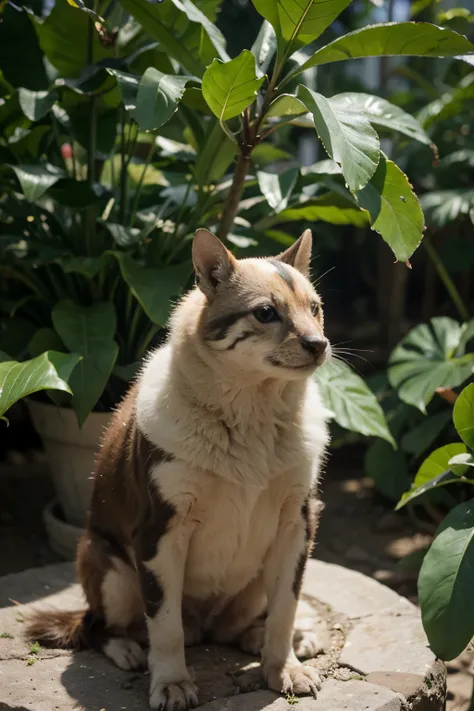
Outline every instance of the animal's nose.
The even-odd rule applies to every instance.
[[[316,357],[323,355],[326,350],[328,346],[328,339],[324,337],[318,336],[301,336],[300,340],[302,347]]]

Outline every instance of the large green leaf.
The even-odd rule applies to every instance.
[[[454,424],[459,435],[462,439],[470,448],[474,450],[474,383],[470,383],[460,394],[456,401],[453,412],[453,418]]]
[[[281,173],[270,173],[261,171],[257,171],[257,177],[260,189],[266,200],[272,209],[278,212],[286,208],[297,179],[299,172],[298,168],[291,168]]]
[[[406,262],[419,245],[422,239],[424,227],[424,220],[422,211],[417,198],[412,189],[407,177],[396,164],[381,155],[379,164],[375,173],[365,187],[356,196],[360,206],[369,212],[373,229],[378,232],[391,248],[398,261]]]
[[[108,68],[107,71],[116,78],[121,93],[124,106],[126,110],[132,112],[136,109],[138,89],[140,82],[140,77],[132,74],[113,69]]]
[[[82,359],[70,378],[70,384],[73,394],[72,405],[81,426],[102,395],[114,366],[118,353],[118,347],[114,340],[116,318],[113,305],[109,302],[98,303],[88,308],[76,305],[70,300],[60,301],[53,309],[52,318],[54,327],[64,343],[70,350],[81,355]]]
[[[412,454],[416,459],[428,450],[440,434],[451,420],[451,411],[447,409],[432,415],[424,416],[419,425],[410,428],[403,436],[401,440],[401,446],[404,451]]]
[[[42,118],[47,114],[59,97],[57,93],[53,91],[34,91],[24,88],[19,88],[19,103],[25,115],[32,121],[37,121]]]
[[[274,27],[278,41],[279,58],[287,57],[293,52],[317,39],[332,23],[345,8],[350,4],[351,0],[299,0],[251,0],[258,12]]]
[[[425,557],[420,572],[418,583],[418,590],[424,628],[434,653],[443,660],[450,660],[460,654],[470,641],[474,633],[474,501],[472,499],[457,506],[449,513],[439,529],[436,537]]]
[[[466,448],[464,444],[460,443],[453,443],[438,448],[431,453],[424,461],[421,465],[416,475],[410,490],[403,494],[397,508],[398,509],[430,490],[451,483],[460,481],[459,477],[463,475],[467,467],[461,463],[452,465],[450,461],[453,457],[466,452]]]
[[[395,443],[387,425],[384,414],[375,396],[361,377],[356,374],[348,365],[332,358],[323,366],[317,369],[314,377],[319,386],[323,402],[334,414],[336,422],[343,428],[368,436],[377,436],[395,446]]]
[[[68,382],[71,378],[71,373],[80,360],[80,356],[72,353],[66,354],[53,351],[47,351],[39,356],[25,362],[8,361],[0,363],[0,417],[2,417],[14,403],[25,397],[41,390],[61,390],[70,394],[71,392]]]
[[[418,121],[413,116],[397,106],[384,99],[370,94],[355,92],[348,92],[331,97],[333,101],[338,100],[343,104],[347,103],[359,111],[365,114],[371,124],[399,132],[424,144],[431,145],[432,141]]]
[[[376,170],[380,156],[380,146],[377,134],[364,114],[349,106],[343,104],[338,100],[330,99],[301,85],[298,88],[298,96],[313,115],[316,131],[328,154],[336,162],[341,165],[344,177],[350,189],[356,191],[361,190],[368,182]]]
[[[309,68],[328,63],[373,56],[409,56],[450,57],[468,53],[474,51],[474,45],[469,42],[466,37],[451,30],[438,27],[429,23],[397,22],[369,26],[340,37],[317,51],[292,74],[295,75]]]
[[[200,56],[199,48],[200,42],[195,42],[196,37],[200,38],[203,31],[209,38],[215,50],[215,54],[225,60],[227,56],[224,49],[225,41],[218,29],[208,19],[190,0],[165,0],[159,3],[152,3],[145,0],[122,0],[121,5],[128,12],[143,26],[151,37],[160,43],[161,47],[185,69],[196,76],[202,76],[206,66]]]
[[[49,15],[43,20],[35,18],[34,23],[41,48],[49,61],[60,73],[64,77],[78,77],[87,65],[87,47],[89,34],[90,18],[84,13],[71,6],[68,2],[63,0],[55,2]],[[93,61],[97,62],[114,56],[114,49],[112,45],[107,46],[101,42],[98,32],[94,31],[91,36]]]
[[[154,323],[162,327],[166,325],[172,306],[171,300],[179,296],[186,284],[192,272],[191,264],[181,264],[160,268],[143,267],[126,254],[122,253],[115,253],[116,258],[118,259],[123,277],[148,316]]]
[[[51,164],[25,164],[21,165],[10,165],[17,176],[26,199],[32,202],[37,200],[61,178],[67,177],[67,174],[62,170]]]
[[[140,82],[136,99],[136,107],[133,112],[133,116],[142,130],[153,130],[160,127],[169,120],[176,110],[179,102],[183,95],[189,77],[164,74],[153,67],[149,67],[145,72]]]
[[[463,332],[463,328],[460,324],[448,317],[436,317],[426,324],[421,324],[412,329],[396,347],[390,357],[388,374],[391,385],[397,390],[399,396],[403,401],[416,407],[426,413],[426,406],[432,398],[437,388],[446,387],[457,387],[470,378],[474,371],[474,353],[456,355]]]
[[[207,103],[217,118],[221,121],[237,116],[254,101],[258,90],[264,80],[263,76],[257,78],[255,58],[249,50],[243,50],[239,57],[224,63],[216,58],[206,70],[202,80],[202,92]]]
[[[289,207],[282,211],[270,221],[272,225],[284,222],[290,222],[303,220],[308,222],[321,221],[327,222],[331,224],[344,225],[350,224],[361,227],[367,226],[368,222],[367,213],[359,209],[356,203],[334,192],[327,192],[320,196],[303,201],[299,204]],[[270,223],[268,219],[266,223]]]
[[[307,107],[295,96],[286,93],[280,95],[272,101],[265,115],[265,120],[272,117],[291,116],[295,116],[307,113]]]

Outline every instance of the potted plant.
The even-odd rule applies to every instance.
[[[330,15],[320,16],[317,0],[309,0],[300,17],[287,20],[275,0],[253,2],[264,20],[252,48],[231,59],[225,50],[225,39],[214,24],[217,3],[168,0],[156,5],[143,0],[112,1],[103,17],[81,0],[57,0],[47,17],[6,8],[0,40],[7,43],[15,21],[24,28],[15,37],[26,38],[40,62],[32,76],[21,72],[22,39],[9,49],[19,60],[2,68],[0,116],[3,196],[0,202],[3,308],[0,374],[0,416],[19,398],[34,395],[33,417],[47,444],[64,424],[65,439],[76,437],[95,445],[99,431],[136,371],[138,362],[163,333],[171,301],[190,283],[190,241],[196,226],[209,226],[240,253],[274,253],[293,240],[292,234],[274,227],[297,222],[372,226],[390,246],[398,260],[407,261],[422,239],[423,214],[405,174],[381,152],[375,125],[426,142],[427,136],[412,117],[373,96],[351,93],[327,98],[301,83],[306,69],[349,57],[381,55],[389,45],[391,54],[404,54],[408,36],[424,40],[410,45],[425,56],[459,55],[474,49],[464,36],[427,24],[374,25],[338,38],[314,51],[301,50],[317,40],[349,2],[337,2]],[[317,377],[340,426],[393,441],[379,404],[363,381],[346,364],[333,361]],[[272,143],[275,133],[285,125],[314,128],[329,158],[304,171]],[[82,523],[88,496],[88,486],[79,508],[77,488],[60,502],[69,520]],[[64,448],[64,476],[69,477],[74,453]],[[92,448],[80,467],[82,478],[89,480]],[[55,424],[49,400],[62,410]],[[56,475],[60,468],[58,456],[52,463]]]

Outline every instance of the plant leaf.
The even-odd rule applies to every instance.
[[[424,212],[427,225],[439,229],[457,220],[463,216],[468,217],[470,212],[474,207],[474,189],[458,188],[457,189],[436,191],[429,192],[420,197],[420,201]]]
[[[53,91],[34,91],[24,88],[19,88],[18,93],[19,102],[23,112],[31,121],[37,121],[45,116],[59,98],[59,95]]]
[[[114,69],[107,68],[107,71],[116,78],[121,93],[124,106],[127,111],[132,112],[136,109],[138,88],[140,83],[140,77]]]
[[[136,107],[132,114],[142,130],[153,130],[159,128],[169,120],[176,110],[179,102],[183,96],[186,84],[191,78],[164,74],[150,66],[145,72],[140,82],[136,99]]]
[[[415,56],[438,57],[453,57],[474,51],[474,45],[469,42],[466,37],[448,29],[441,28],[429,23],[413,22],[394,22],[369,26],[340,37],[317,51],[311,57],[294,72],[293,76],[313,67],[328,63],[373,56]]]
[[[52,311],[52,320],[56,331],[66,346],[72,351],[81,355],[82,359],[69,380],[73,392],[72,405],[81,426],[102,395],[115,363],[118,353],[118,347],[113,338],[115,333],[116,319],[114,307],[110,302],[97,303],[89,308],[79,306],[67,299],[56,304]]]
[[[293,116],[307,113],[307,107],[297,97],[289,94],[282,94],[275,98],[271,103],[265,115],[265,118],[285,116]]]
[[[304,0],[300,2],[293,0],[252,0],[256,9],[274,28],[278,39],[279,55],[281,59],[286,52],[287,56],[292,52],[312,42],[320,36],[332,23],[345,8],[350,4],[351,0]]]
[[[413,483],[411,489],[402,496],[397,508],[398,509],[405,505],[409,502],[434,488],[455,482],[460,483],[457,477],[462,476],[466,468],[465,465],[462,470],[458,468],[457,472],[453,472],[449,464],[450,459],[456,455],[467,452],[464,444],[460,443],[453,443],[436,449],[427,457],[421,465],[416,475]]]
[[[395,450],[385,441],[381,440],[377,440],[368,448],[364,463],[364,470],[366,475],[370,476],[373,480],[377,490],[393,502],[397,502],[400,497],[410,484],[410,478],[406,458],[401,449]]]
[[[375,173],[363,190],[357,192],[356,196],[360,206],[369,212],[373,229],[378,232],[391,248],[397,260],[406,262],[421,243],[424,227],[424,218],[418,199],[412,190],[407,177],[396,164],[381,155],[379,164]]]
[[[313,115],[316,131],[327,152],[332,159],[341,165],[344,177],[350,189],[355,191],[360,190],[366,185],[376,170],[380,156],[380,146],[377,134],[364,114],[350,107],[342,107],[339,101],[324,97],[300,84],[298,88],[298,96]]]
[[[474,596],[472,592],[474,588],[474,501],[470,499],[451,510],[441,525],[434,541],[424,559],[419,575],[418,588],[423,625],[433,652],[443,660],[451,660],[463,651],[474,634]]]
[[[51,187],[59,180],[68,176],[64,171],[51,164],[24,164],[20,165],[12,165],[10,166],[15,173],[20,183],[24,195],[27,200],[33,202],[37,200]]]
[[[39,356],[24,362],[8,361],[0,363],[0,419],[16,401],[41,390],[61,390],[70,394],[71,392],[68,382],[75,367],[80,360],[80,356],[72,353],[66,354],[53,351],[47,351]]]
[[[316,221],[323,221],[332,224],[343,225],[350,224],[362,227],[367,226],[368,222],[368,218],[367,213],[359,209],[356,203],[334,192],[327,192],[320,196],[304,201],[299,204],[290,207],[280,212],[271,223],[275,224],[303,220],[311,222]]]
[[[331,359],[317,370],[314,377],[320,388],[322,399],[326,407],[333,411],[337,424],[344,428],[368,436],[377,436],[395,446],[394,440],[388,428],[384,414],[375,396],[364,381],[347,364]]]
[[[159,268],[143,267],[126,254],[120,253],[115,253],[116,258],[118,259],[123,277],[148,316],[154,323],[162,327],[166,325],[172,305],[171,299],[178,297],[185,286],[192,272],[191,264],[181,264]]]
[[[474,449],[474,383],[473,383],[464,388],[455,402],[453,413],[453,419],[455,427],[459,435],[470,449]]]
[[[278,212],[286,208],[297,179],[299,172],[298,168],[291,168],[279,174],[273,173],[269,173],[261,171],[257,171],[257,177],[260,189],[271,208]]]
[[[433,142],[426,133],[416,118],[397,106],[384,99],[370,94],[355,92],[346,92],[332,97],[333,101],[340,101],[343,106],[347,102],[357,110],[365,114],[368,120],[374,125],[394,130],[420,142],[429,145]]]
[[[457,358],[455,353],[463,331],[459,323],[447,317],[435,317],[427,324],[420,324],[410,331],[395,348],[390,357],[388,374],[390,383],[397,391],[398,395],[403,401],[416,407],[426,414],[426,406],[431,400],[437,388],[444,387],[456,387],[468,380],[474,371],[474,354],[467,354]]]
[[[257,37],[250,50],[255,57],[257,68],[264,74],[266,73],[270,65],[276,50],[277,42],[275,31],[271,24],[266,20],[264,20],[261,26]]]
[[[256,70],[255,58],[249,50],[243,50],[241,54],[234,59],[224,63],[218,59],[214,59],[211,65],[206,69],[202,81],[202,89],[204,98],[211,109],[220,121],[227,120],[238,115],[254,101],[259,88],[264,81],[264,77],[257,77]]]
[[[443,430],[451,420],[451,413],[449,409],[435,414],[425,416],[419,425],[412,428],[404,434],[401,440],[401,446],[404,451],[410,453],[416,458],[420,457],[423,453],[427,451]]]
[[[474,458],[473,454],[469,452],[464,452],[466,453],[461,453],[454,456],[449,460],[449,465],[451,469],[455,474],[459,476],[463,476],[467,471],[467,467],[474,467]]]

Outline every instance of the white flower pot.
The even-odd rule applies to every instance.
[[[75,414],[72,410],[30,400],[28,406],[35,427],[42,440],[59,502],[66,521],[75,526],[80,527],[84,525],[92,491],[92,473],[95,455],[105,428],[111,419],[111,413],[90,413],[80,430]]]

